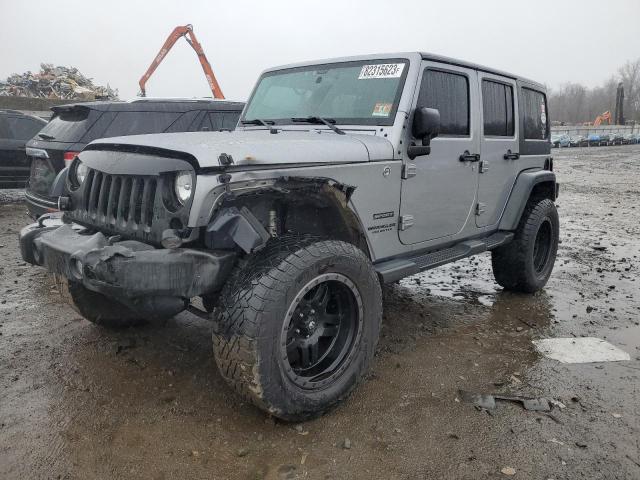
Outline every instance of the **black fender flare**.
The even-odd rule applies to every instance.
[[[534,189],[537,185],[546,184],[550,185],[552,194],[550,199],[555,201],[557,194],[557,187],[556,176],[553,171],[545,170],[526,170],[519,174],[512,189],[508,200],[499,224],[499,229],[502,230],[512,231],[516,229],[526,205]]]
[[[63,195],[65,191],[65,187],[68,175],[69,167],[64,167],[56,176],[53,183],[50,188],[50,197],[59,197]]]

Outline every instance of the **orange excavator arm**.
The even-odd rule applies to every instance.
[[[146,84],[148,80],[177,41],[183,36],[197,54],[207,80],[212,92],[214,98],[221,99],[225,98],[216,79],[211,66],[205,55],[202,46],[198,41],[193,31],[193,26],[190,24],[183,26],[179,26],[174,29],[167,39],[149,67],[139,81],[140,91],[140,96],[146,97]]]
[[[606,120],[609,125],[611,124],[611,115],[610,111],[607,111],[602,114],[597,116],[593,124],[593,126],[599,126],[602,122]]]

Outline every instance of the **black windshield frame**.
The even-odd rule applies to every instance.
[[[376,58],[374,59],[365,59],[352,61],[334,62],[319,64],[314,64],[275,70],[263,73],[256,83],[243,112],[240,123],[245,120],[255,120],[252,118],[247,118],[246,115],[262,80],[268,77],[282,74],[286,74],[311,70],[321,70],[324,68],[334,68],[339,67],[344,68],[368,65],[372,65],[394,63],[403,63],[405,66],[399,80],[391,112],[387,117],[357,118],[333,118],[335,121],[335,125],[393,126],[399,105],[404,89],[406,80],[410,66],[410,60],[407,58]],[[268,118],[269,121],[273,121],[275,125],[301,125],[290,118]]]

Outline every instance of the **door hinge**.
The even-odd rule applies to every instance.
[[[413,177],[417,175],[417,168],[415,164],[409,163],[407,163],[403,165],[402,172],[402,179],[407,179]]]
[[[478,215],[478,216],[486,212],[486,204],[480,202],[476,204],[476,215]]]
[[[403,231],[406,230],[412,226],[413,226],[414,222],[414,217],[411,215],[401,215],[399,218],[399,230]]]
[[[481,160],[479,163],[479,172],[482,173],[489,171],[489,162],[486,160]]]

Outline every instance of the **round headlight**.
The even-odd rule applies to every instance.
[[[192,194],[193,188],[193,181],[191,173],[186,171],[177,173],[175,180],[174,187],[176,196],[179,202],[183,205],[188,201]]]
[[[89,170],[88,167],[79,160],[75,168],[75,176],[77,181],[79,185],[83,183],[87,176]]]

